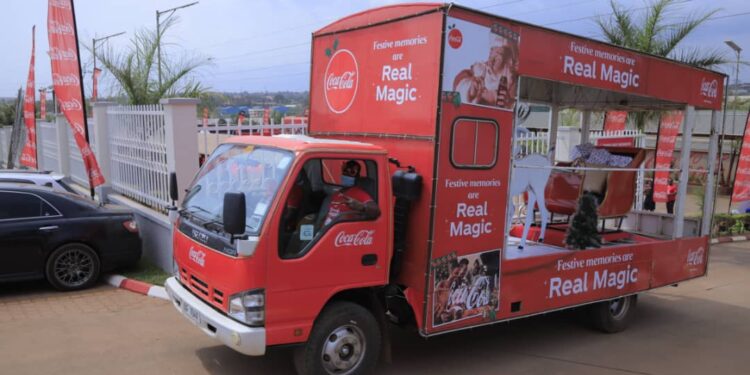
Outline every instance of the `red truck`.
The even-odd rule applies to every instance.
[[[341,19],[312,34],[309,135],[241,136],[228,139],[207,159],[183,197],[173,233],[175,274],[165,285],[176,308],[204,332],[243,354],[259,356],[272,346],[296,344],[295,365],[300,374],[352,374],[370,371],[389,346],[389,324],[409,325],[426,337],[588,304],[596,327],[611,333],[624,329],[631,317],[637,293],[706,275],[709,245],[706,223],[691,231],[683,211],[688,169],[656,171],[677,174],[680,198],[674,216],[637,211],[636,168],[643,168],[646,150],[634,147],[595,146],[598,155],[605,151],[613,165],[558,162],[553,152],[560,108],[603,111],[670,110],[683,115],[683,153],[689,153],[695,108],[712,111],[716,130],[725,76],[661,58],[449,4],[403,4],[374,9]],[[528,103],[549,105],[552,114],[548,152],[526,155],[517,139],[523,119],[518,110]],[[565,234],[575,226],[580,196],[596,198],[593,244],[573,249]],[[513,196],[528,196],[525,224],[513,224]],[[668,228],[666,233],[649,233],[639,224],[658,217]],[[710,165],[704,212],[711,214],[713,177]],[[716,133],[711,134],[711,156],[716,157]],[[591,124],[584,120],[581,136],[585,138]]]

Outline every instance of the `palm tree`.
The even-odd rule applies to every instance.
[[[165,34],[176,22],[176,18],[168,18],[161,26],[159,33],[147,29],[139,30],[131,40],[131,49],[127,51],[116,53],[111,47],[103,52],[97,52],[96,58],[100,60],[106,69],[117,81],[123,93],[128,99],[129,104],[155,104],[163,97],[198,97],[207,90],[200,82],[195,80],[194,75],[197,69],[209,63],[210,59],[186,56],[176,56],[165,53],[162,40]],[[155,78],[157,71],[157,47],[162,43],[162,81],[161,85]],[[91,51],[90,47],[85,47]]]
[[[615,0],[611,0],[610,4],[612,12],[609,18],[599,18],[595,21],[599,27],[604,39],[610,43],[647,53],[677,60],[696,67],[709,68],[730,62],[724,53],[717,49],[709,50],[694,48],[676,48],[684,39],[718,12],[718,9],[703,13],[687,15],[676,20],[670,18],[672,11],[680,2],[673,0],[656,0],[650,3],[646,10],[645,15],[639,18],[634,18],[631,11],[623,7]]]

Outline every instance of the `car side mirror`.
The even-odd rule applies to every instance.
[[[238,192],[228,192],[224,194],[223,205],[223,224],[225,232],[226,232],[233,236],[241,235],[245,232],[246,222],[246,205],[244,193]]]
[[[170,172],[169,177],[169,193],[170,199],[174,202],[178,200],[178,192],[177,177],[175,172]]]

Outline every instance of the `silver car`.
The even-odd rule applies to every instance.
[[[64,175],[59,174],[48,171],[14,170],[4,170],[0,169],[0,183],[5,183],[26,184],[44,186],[51,188],[56,191],[72,193],[80,195],[79,192],[72,188],[64,179]]]

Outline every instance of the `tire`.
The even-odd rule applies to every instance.
[[[370,373],[377,364],[381,347],[381,333],[378,323],[372,314],[365,308],[357,304],[349,302],[335,302],[323,310],[314,326],[306,344],[297,348],[294,354],[295,367],[299,375],[324,375],[328,374],[357,375]],[[336,357],[340,361],[332,361]]]
[[[591,318],[594,328],[606,333],[616,333],[625,330],[628,326],[634,314],[637,303],[637,295],[634,295],[597,303],[590,307]]]
[[[46,277],[49,283],[54,287],[60,290],[67,291],[84,289],[89,287],[96,283],[100,275],[101,266],[99,258],[95,251],[86,245],[77,243],[64,245],[52,252],[47,261],[45,268]]]

